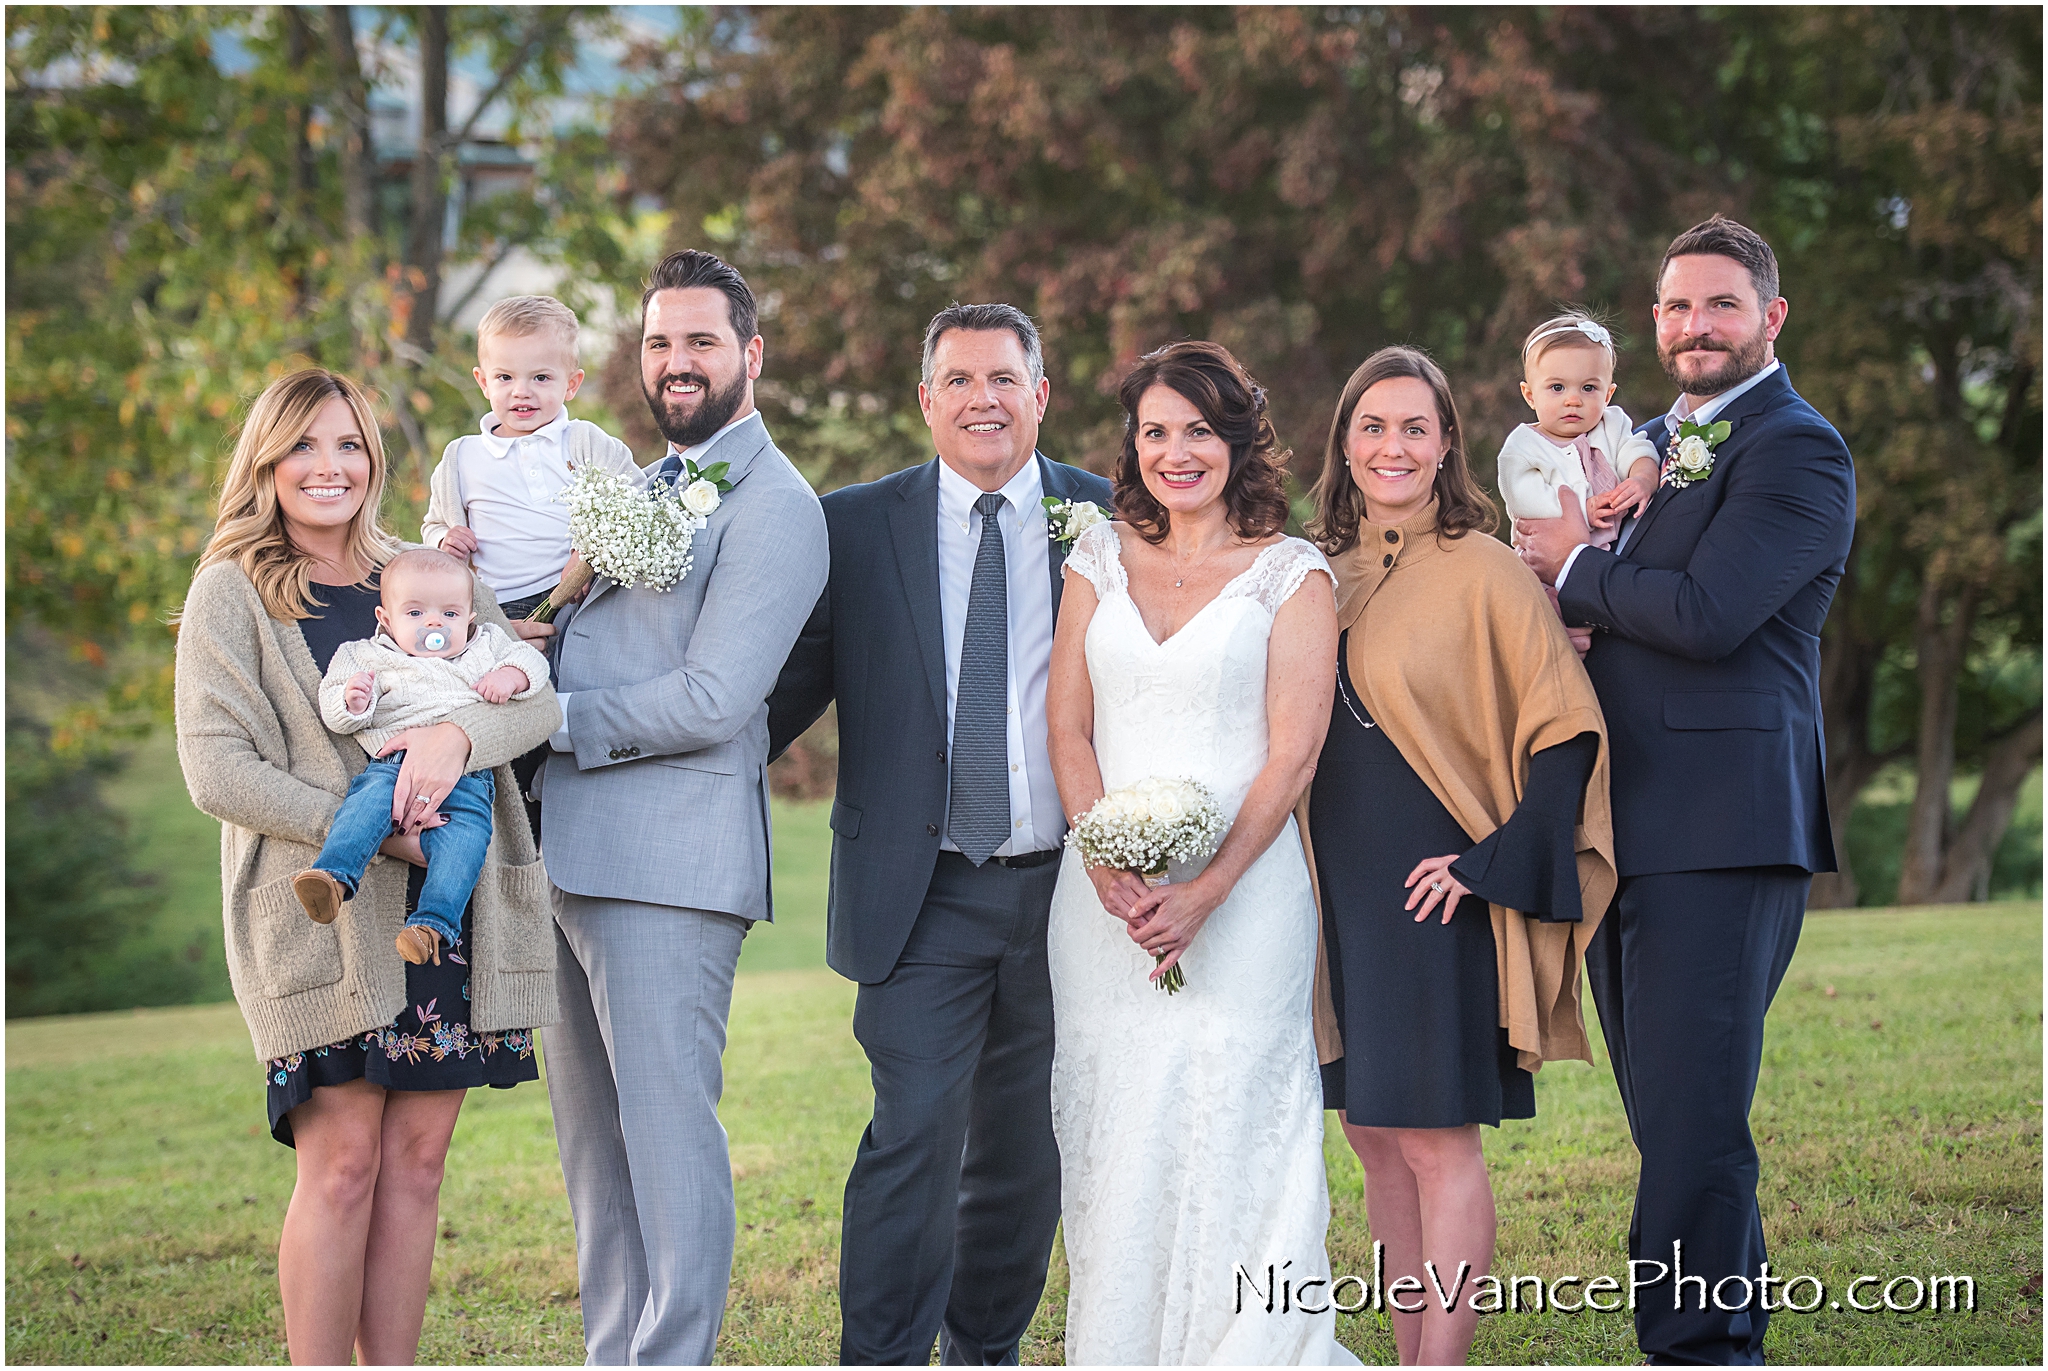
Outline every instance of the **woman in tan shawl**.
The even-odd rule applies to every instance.
[[[1496,1221],[1478,1125],[1534,1116],[1533,1072],[1547,1058],[1591,1059],[1577,997],[1582,951],[1614,890],[1604,722],[1593,690],[1542,588],[1509,548],[1489,536],[1497,514],[1469,473],[1457,413],[1443,372],[1419,350],[1392,347],[1373,355],[1349,379],[1331,427],[1313,531],[1338,571],[1339,688],[1308,806],[1339,1048],[1325,1039],[1325,1091],[1363,1165],[1371,1232],[1387,1249],[1387,1278],[1422,1277],[1425,1258],[1448,1279],[1465,1262],[1473,1281],[1491,1269]],[[1393,1321],[1403,1363],[1450,1364],[1465,1359],[1477,1319],[1470,1285],[1449,1312],[1433,1295]]]

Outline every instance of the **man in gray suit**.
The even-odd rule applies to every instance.
[[[664,593],[600,580],[564,626],[556,685],[566,715],[544,775],[543,848],[554,897],[563,1021],[545,1037],[550,1098],[576,1233],[587,1354],[595,1364],[709,1364],[729,1284],[735,1217],[726,1135],[717,1117],[726,1023],[736,961],[749,923],[771,917],[766,697],[827,576],[826,528],[816,495],[770,439],[753,400],[763,354],[754,298],[740,274],[712,254],[686,250],[662,261],[644,294],[641,358],[644,393],[671,450],[649,479],[668,480],[723,463],[730,489],[694,539],[692,570]]]
[[[1107,480],[1039,456],[1034,446],[1049,395],[1038,333],[1028,316],[1007,304],[953,305],[932,320],[925,338],[920,402],[938,455],[933,461],[825,497],[833,572],[771,698],[771,748],[778,754],[836,698],[840,741],[828,929],[829,965],[860,984],[852,1026],[871,1063],[876,1103],[846,1186],[840,1266],[843,1363],[926,1365],[936,1339],[946,1364],[1012,1364],[1040,1299],[1060,1204],[1060,1171],[1049,1102],[1054,1033],[1045,934],[1066,821],[1051,774],[1044,701],[1066,546],[1049,538],[1042,499],[1111,503]]]

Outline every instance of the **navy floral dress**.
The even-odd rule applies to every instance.
[[[473,907],[464,911],[460,938],[443,950],[441,964],[406,965],[408,1005],[392,1023],[349,1039],[269,1061],[266,1068],[269,1119],[273,1137],[289,1147],[294,1145],[288,1111],[309,1100],[315,1088],[364,1078],[389,1090],[425,1091],[483,1087],[506,1088],[539,1078],[533,1030],[479,1033],[470,1028],[470,977],[466,951],[471,944]],[[323,674],[341,642],[373,636],[379,595],[374,576],[365,586],[313,586],[320,617],[300,620],[308,648]],[[406,911],[411,912],[420,894],[425,869],[410,867]]]

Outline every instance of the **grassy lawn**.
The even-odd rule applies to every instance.
[[[1815,1363],[2039,1363],[2041,1343],[2041,911],[2038,903],[1813,915],[1775,1010],[1754,1121],[1764,1158],[1763,1205],[1777,1272],[1819,1276],[1837,1297],[1854,1275],[1967,1274],[1977,1278],[1976,1314],[1780,1314],[1766,1344],[1771,1361]],[[11,1362],[245,1363],[283,1359],[273,1249],[292,1178],[291,1154],[266,1137],[257,1072],[232,1005],[11,1022],[7,1028],[6,1355]],[[821,1363],[837,1352],[836,1248],[843,1176],[870,1107],[864,1063],[848,1029],[853,987],[824,970],[770,968],[816,954],[821,926],[790,909],[783,927],[750,937],[732,1017],[725,1106],[742,1224],[720,1361]],[[579,1363],[582,1359],[572,1241],[543,1088],[475,1092],[462,1117],[451,1162],[422,1361]],[[1501,1214],[1500,1270],[1527,1275],[1621,1273],[1634,1157],[1605,1064],[1548,1067],[1539,1080],[1539,1117],[1487,1137]],[[1502,1363],[1638,1361],[1626,1315],[1548,1313],[1483,1318],[1474,1359]],[[1328,1152],[1335,1213],[1329,1245],[1338,1270],[1370,1271],[1358,1167],[1333,1130]],[[1065,1272],[1057,1257],[1046,1299],[1024,1350],[1026,1362],[1058,1362]],[[1368,1361],[1392,1361],[1392,1335],[1379,1315],[1344,1316],[1339,1334]],[[822,863],[791,873],[822,891]],[[784,904],[819,908],[786,886]]]

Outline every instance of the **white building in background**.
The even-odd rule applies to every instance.
[[[371,100],[371,133],[387,217],[402,219],[407,209],[409,177],[419,131],[419,71],[415,52],[404,46],[373,44],[368,24],[357,24],[366,76],[374,73]],[[534,194],[538,189],[538,144],[510,142],[510,107],[501,102],[488,109],[456,153],[456,172],[447,202],[443,249],[453,251],[468,207],[503,194]],[[444,320],[462,332],[472,332],[491,303],[510,294],[558,294],[564,269],[520,246],[480,261],[449,261],[444,267],[440,296]],[[626,84],[619,62],[631,42],[669,37],[680,20],[673,10],[623,6],[611,12],[617,32],[584,41],[567,82],[568,92],[552,102],[557,127],[586,116]],[[459,61],[451,65],[448,81],[448,126],[459,129],[474,110],[492,74]],[[603,296],[583,312],[583,349],[602,348],[621,317],[615,301]]]

